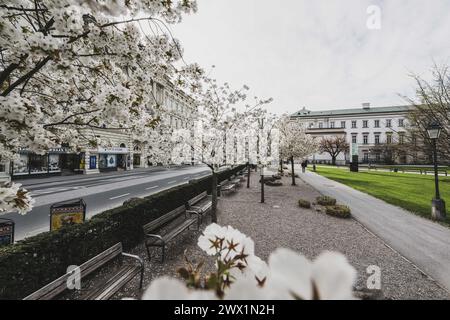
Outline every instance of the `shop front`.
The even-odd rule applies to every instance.
[[[84,154],[76,154],[68,152],[65,148],[57,148],[53,149],[49,149],[46,154],[36,154],[26,149],[19,149],[19,158],[12,163],[11,170],[11,175],[12,179],[15,179],[55,175],[76,174],[81,173],[84,166]]]
[[[112,147],[108,148],[98,148],[98,160],[89,160],[92,161],[98,161],[98,168],[100,172],[116,171],[125,170],[129,169],[130,156],[127,148],[123,147]]]

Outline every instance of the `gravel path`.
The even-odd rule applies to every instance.
[[[266,187],[265,204],[259,203],[260,197],[258,178],[254,173],[251,180],[251,188],[247,189],[244,183],[237,193],[221,197],[219,204],[219,224],[233,226],[254,239],[256,254],[266,260],[270,253],[278,247],[289,247],[302,253],[311,259],[325,250],[334,250],[345,254],[358,273],[356,289],[365,289],[368,276],[365,269],[372,264],[380,267],[382,283],[381,293],[377,292],[377,298],[388,299],[449,299],[448,293],[401,256],[386,246],[380,239],[369,232],[360,224],[352,219],[345,220],[331,217],[314,209],[302,209],[297,206],[297,199],[302,198],[312,202],[320,194],[298,178],[296,187],[290,186],[290,178],[283,178],[283,187]],[[162,275],[176,276],[176,269],[184,264],[183,255],[185,249],[191,260],[199,261],[203,259],[210,262],[196,245],[199,232],[189,232],[179,238],[168,247],[165,264],[159,263],[159,252],[155,251],[155,257],[149,262],[143,245],[136,247],[132,252],[146,258],[146,265],[144,286],[148,286],[152,279]],[[138,283],[137,279],[131,282],[113,298],[118,299],[125,297],[138,297],[140,293],[136,290]],[[206,265],[205,269],[212,268],[212,263]],[[104,270],[101,274],[107,274],[109,270]]]

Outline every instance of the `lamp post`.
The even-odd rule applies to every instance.
[[[446,211],[445,204],[444,200],[440,198],[439,187],[438,171],[437,150],[437,141],[439,138],[442,129],[441,125],[437,122],[433,122],[428,125],[427,129],[428,137],[432,140],[433,150],[433,156],[435,176],[435,197],[432,201],[432,218],[438,220],[445,220],[446,216]]]

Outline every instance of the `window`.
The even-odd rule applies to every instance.
[[[392,135],[391,133],[387,133],[386,142],[387,144],[391,144],[392,142]]]
[[[323,127],[323,123],[321,122],[319,122],[319,128],[322,129]]]
[[[364,134],[363,137],[363,144],[367,145],[368,143],[368,134]]]
[[[352,143],[356,144],[357,142],[357,136],[358,135],[354,134],[352,136]]]
[[[369,159],[369,153],[368,152],[364,152],[363,157],[364,157],[363,160],[366,164],[367,163]]]
[[[335,122],[334,121],[330,123],[330,128],[335,128]]]
[[[392,123],[391,119],[387,119],[386,122],[386,126],[387,128],[391,128],[392,127]]]
[[[399,133],[399,144],[404,144],[404,142],[405,134],[403,133]]]
[[[380,162],[381,160],[381,154],[379,153],[375,153],[375,156],[376,162]]]
[[[375,136],[375,144],[380,144],[380,136],[381,135],[377,134]]]
[[[345,121],[341,121],[341,128],[346,128],[346,122]]]
[[[309,128],[313,128],[314,127],[314,123],[310,122],[312,123],[309,123]]]
[[[399,119],[398,122],[398,126],[400,127],[404,127],[404,119]]]
[[[357,128],[357,121],[352,121],[352,128]]]
[[[368,128],[368,120],[363,120],[363,128]]]
[[[375,120],[374,123],[374,127],[376,128],[380,128],[380,120]]]

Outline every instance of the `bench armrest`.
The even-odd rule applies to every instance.
[[[186,213],[191,215],[193,214],[197,215],[197,219],[198,219],[198,215],[201,215],[201,212],[200,211],[192,210],[187,210]]]
[[[145,237],[148,238],[156,238],[160,240],[161,242],[165,242],[164,241],[161,235],[153,234],[145,234]]]
[[[131,254],[123,252],[122,251],[122,255],[133,259],[137,261],[138,261],[138,264],[139,262],[141,268],[144,268],[144,260],[140,257],[136,255]]]

